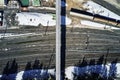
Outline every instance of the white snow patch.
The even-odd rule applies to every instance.
[[[67,67],[65,70],[66,77],[65,75],[65,77],[71,80],[73,80],[74,75],[73,77],[73,75],[75,66],[69,66],[71,67]]]
[[[118,67],[117,68],[117,77],[120,77],[120,63],[115,65]]]
[[[52,14],[46,14],[40,13],[26,12],[20,12],[22,13],[17,13],[16,16],[15,20],[18,21],[18,25],[23,25],[36,26],[40,25],[40,24],[44,26],[55,26],[56,24],[56,20],[52,18],[54,18]],[[64,24],[68,25],[71,24],[71,19],[67,17],[66,18],[66,23]]]
[[[110,26],[108,25],[95,22],[87,20],[82,20],[79,22],[83,25],[86,25],[92,27],[92,28],[96,28],[100,29],[98,28],[105,29],[120,29],[120,28],[114,27],[115,26]]]
[[[48,73],[54,76],[55,76],[55,69],[48,69]]]
[[[22,71],[18,73],[16,77],[16,80],[22,80],[22,77],[24,73],[24,71]]]

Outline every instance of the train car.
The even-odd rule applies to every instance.
[[[100,15],[96,14],[94,14],[94,21],[102,23],[105,23],[115,26],[117,25],[117,20],[112,18]]]
[[[90,20],[93,20],[94,19],[93,15],[94,16],[93,14],[85,11],[72,8],[71,7],[70,15],[82,18]]]

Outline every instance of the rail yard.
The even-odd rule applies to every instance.
[[[29,63],[30,65],[30,69],[32,69],[35,62],[37,59],[39,62],[39,67],[41,63],[42,64],[42,68],[47,69],[55,68],[55,64],[56,42],[56,27],[47,25],[48,26],[38,25],[39,26],[20,25],[12,18],[10,16],[14,16],[15,19],[15,13],[17,13],[20,11],[17,9],[8,9],[10,10],[5,9],[8,11],[5,11],[5,15],[8,15],[6,19],[6,25],[0,28],[0,74],[5,74],[3,73],[7,65],[11,66],[14,60],[17,64],[17,72],[19,72],[25,70]],[[111,63],[116,60],[118,64],[120,61],[119,57],[120,55],[120,33],[119,29],[107,29],[103,27],[101,28],[95,28],[91,26],[81,24],[80,21],[83,18],[77,17],[77,18],[71,15],[70,16],[70,12],[71,6],[67,6],[67,15],[69,19],[70,17],[71,23],[67,25],[66,26],[66,53],[65,58],[66,56],[65,65],[66,67],[78,65],[84,60],[89,64],[93,59],[95,64],[101,59],[103,60],[102,64],[107,64]],[[34,12],[46,14],[55,14],[55,8],[43,7],[37,7],[39,8],[34,7],[30,7],[28,8],[30,12]],[[115,24],[118,25],[116,20],[114,20]],[[78,7],[82,9],[84,8],[82,7]],[[66,1],[69,3],[71,2]],[[56,17],[53,15],[52,15],[52,16]],[[79,6],[74,6],[77,7]],[[109,25],[112,26],[114,25]]]

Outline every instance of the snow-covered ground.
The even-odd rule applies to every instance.
[[[83,7],[87,9],[88,12],[101,15],[105,16],[119,20],[120,20],[120,16],[114,13],[100,5],[92,1],[87,1],[89,2],[85,3]],[[105,24],[101,24],[99,23],[86,20],[81,20],[80,22],[81,24],[90,26],[100,28],[105,28],[116,29],[120,29],[120,28],[115,28],[117,27],[107,25]]]
[[[49,77],[49,75],[55,76],[55,69],[47,69],[49,70],[45,69],[40,69],[42,70],[35,70],[23,71],[19,72],[16,74],[2,75],[0,75],[0,80],[7,80],[5,79],[10,80],[24,80],[28,78],[30,79],[37,78],[43,78],[44,79]]]
[[[84,25],[86,25],[92,28],[101,29],[115,29],[120,30],[120,28],[119,28],[105,24],[103,24],[91,21],[87,20],[81,20],[81,24]]]
[[[15,20],[18,21],[18,25],[24,25],[33,26],[37,26],[41,25],[44,26],[55,26],[56,24],[56,19],[53,18],[56,17],[51,14],[46,14],[34,12],[22,12],[20,13],[16,13],[16,17]],[[65,25],[66,24],[67,25],[71,24],[71,19],[67,17],[65,17],[66,21]]]
[[[80,75],[84,75],[84,73],[88,73],[86,74],[91,73],[93,72],[101,75],[105,77],[109,77],[113,75],[112,74],[116,73],[116,77],[120,77],[120,63],[116,63],[118,64],[114,64],[110,65],[112,64],[102,65],[97,65],[89,66],[81,67],[71,66],[66,68],[66,72],[65,73],[67,78],[71,80],[73,80],[74,75],[73,74],[73,73],[79,76]]]
[[[88,73],[88,74],[93,72],[99,74],[104,77],[108,77],[113,76],[114,72],[116,77],[120,77],[120,63],[111,63],[113,64],[101,65],[95,65],[80,67],[74,66],[70,66],[65,69],[65,73],[66,75],[65,77],[71,80],[73,80],[74,75],[72,74],[75,74],[79,76],[79,75],[83,75],[84,73]],[[0,75],[0,80],[2,77],[2,80],[9,78],[9,80],[21,80],[27,78],[33,78],[31,79],[36,78],[48,78],[50,75],[55,76],[55,69],[47,69],[49,70],[43,69],[38,69],[40,70],[35,70],[23,71],[19,72],[16,74],[4,75]]]

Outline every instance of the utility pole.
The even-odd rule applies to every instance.
[[[65,8],[66,1],[64,0],[56,0],[56,80],[64,80],[65,76],[65,55],[66,51],[65,53],[66,47],[66,17],[65,19],[66,15],[66,6]]]

